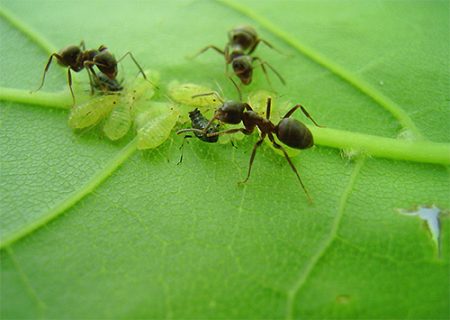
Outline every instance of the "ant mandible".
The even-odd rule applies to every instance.
[[[75,104],[75,98],[72,87],[72,80],[71,71],[78,72],[85,68],[88,72],[91,89],[91,94],[93,94],[95,86],[103,88],[102,81],[98,78],[92,66],[96,66],[105,76],[111,80],[115,80],[118,72],[117,64],[128,55],[129,55],[138,68],[143,77],[147,80],[147,78],[143,70],[134,57],[131,52],[127,52],[118,60],[112,55],[106,46],[102,45],[97,49],[86,50],[84,42],[82,40],[79,46],[73,45],[68,46],[62,49],[57,53],[53,53],[51,54],[45,67],[40,87],[34,91],[40,90],[44,84],[46,74],[54,57],[59,65],[67,68],[67,76],[69,88],[72,96],[73,101]],[[93,76],[95,83],[95,85],[92,79]]]
[[[275,141],[274,133],[280,141],[290,147],[298,149],[306,149],[314,146],[314,140],[311,132],[302,122],[290,117],[299,108],[316,126],[320,127],[313,119],[302,105],[298,104],[291,108],[280,121],[276,125],[270,121],[271,103],[271,98],[267,98],[266,113],[266,117],[264,118],[254,111],[249,104],[232,101],[225,102],[221,107],[217,109],[213,117],[208,124],[203,130],[193,129],[180,130],[183,132],[191,131],[206,135],[210,137],[241,132],[247,135],[251,134],[257,126],[260,132],[260,137],[254,146],[251,155],[247,175],[243,183],[247,182],[250,176],[252,165],[253,164],[257,149],[262,143],[267,136],[275,148],[280,149],[283,153],[290,166],[296,175],[309,201],[313,202],[306,188],[303,183],[297,170],[283,147]],[[214,120],[218,120],[225,123],[232,124],[238,124],[242,121],[244,128],[236,128],[208,134],[207,130]],[[217,94],[213,92],[204,95]]]
[[[281,75],[267,62],[258,57],[253,57],[251,55],[257,47],[260,42],[265,43],[268,47],[277,51],[270,43],[263,39],[259,38],[255,29],[250,26],[239,26],[228,32],[228,37],[229,39],[223,51],[221,49],[213,45],[209,45],[199,51],[193,58],[203,53],[209,49],[213,49],[225,57],[226,65],[226,69],[228,72],[228,65],[231,64],[235,74],[245,86],[252,82],[253,68],[253,62],[258,61],[269,84],[271,83],[267,73],[266,66],[270,68],[284,85],[285,81]]]

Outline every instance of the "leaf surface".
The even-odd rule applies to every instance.
[[[156,150],[137,151],[132,132],[117,142],[111,142],[97,129],[75,134],[67,125],[69,111],[3,98],[1,104],[0,152],[1,156],[1,314],[2,318],[388,318],[449,318],[449,229],[450,187],[448,166],[368,157],[345,158],[338,149],[316,146],[292,158],[314,202],[311,206],[284,158],[264,144],[258,151],[249,182],[242,186],[237,183],[245,178],[255,135],[237,141],[235,149],[229,144],[206,144],[195,138],[184,146],[184,161],[179,165],[181,137],[174,134]],[[227,97],[236,98],[236,92],[224,76],[224,58],[210,51],[192,60],[185,59],[206,45],[224,46],[228,29],[242,23],[254,25],[261,36],[285,54],[280,54],[261,44],[255,53],[275,67],[287,81],[285,88],[269,73],[278,95],[306,107],[315,120],[326,127],[390,138],[412,134],[427,141],[450,143],[448,90],[449,14],[448,2],[398,1],[263,1],[217,2],[188,0],[134,2],[114,1],[48,2],[2,1],[2,8],[17,16],[18,25],[1,15],[1,87],[31,90],[37,87],[50,51],[84,40],[89,48],[106,44],[118,57],[130,50],[143,67],[160,71],[163,89],[174,80],[213,87],[217,80]],[[397,209],[434,204],[441,209],[441,257],[421,218],[401,215]],[[53,63],[42,90],[68,93],[64,70]],[[260,69],[255,70],[255,81],[244,93],[261,89],[270,90]],[[126,78],[133,78],[139,70],[125,58],[119,73]],[[81,72],[75,80],[87,84],[87,75]],[[299,113],[294,116],[307,123]]]

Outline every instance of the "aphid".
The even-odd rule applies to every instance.
[[[155,93],[154,86],[139,75],[127,88],[121,97],[119,102],[107,117],[103,127],[103,131],[110,140],[118,140],[127,134],[132,124],[132,119],[138,104],[149,101]],[[146,71],[146,76],[150,78],[153,74],[149,71]]]
[[[169,103],[156,102],[152,102],[147,111],[139,113],[135,120],[136,130],[137,128],[138,144],[138,149],[149,149],[156,148],[168,139],[171,131],[176,124],[179,113],[177,109],[173,107],[173,105]]]
[[[102,93],[109,92],[115,92],[122,91],[123,87],[121,82],[117,81],[117,79],[111,79],[101,72],[97,73],[98,82],[94,82],[94,88],[98,90]]]
[[[269,42],[258,37],[255,29],[250,26],[240,26],[229,31],[228,38],[229,38],[224,50],[222,50],[216,46],[212,45],[209,45],[199,51],[194,57],[195,57],[203,53],[209,49],[213,49],[225,57],[227,71],[230,63],[235,74],[241,81],[245,85],[251,84],[253,72],[253,63],[258,62],[262,69],[268,82],[271,83],[267,73],[266,66],[270,68],[277,76],[282,83],[285,84],[283,77],[267,62],[258,57],[252,56],[251,55],[261,41],[269,47],[276,50]]]
[[[118,61],[110,52],[106,46],[102,45],[97,49],[86,50],[84,42],[82,40],[79,46],[73,45],[68,46],[62,49],[57,53],[53,53],[51,54],[45,67],[41,83],[39,87],[36,91],[40,90],[44,84],[46,74],[54,57],[55,57],[59,65],[67,68],[67,75],[69,88],[74,102],[76,101],[72,87],[72,80],[71,71],[78,72],[85,68],[87,69],[90,81],[91,89],[91,93],[93,93],[95,86],[102,87],[103,85],[97,76],[93,67],[95,66],[107,77],[112,80],[116,79],[117,73],[118,73],[117,64],[124,58],[129,55],[145,79],[146,77],[141,67],[137,62],[131,52],[126,52]]]
[[[190,112],[189,113],[189,117],[191,120],[191,126],[196,129],[203,130],[208,126],[209,120],[202,114],[198,108],[197,108]],[[207,129],[205,135],[198,132],[193,132],[196,137],[204,142],[211,143],[215,143],[219,140],[219,136],[207,136],[213,133],[218,132],[219,125],[218,124],[214,125],[210,125]],[[182,145],[180,146],[181,152],[181,156],[178,164],[182,163],[183,155],[183,151],[184,143],[187,138],[193,138],[189,135],[185,135],[183,141]]]
[[[199,139],[211,138],[206,135],[212,133],[208,131],[212,128],[216,129],[213,131],[217,132],[218,125],[212,126],[212,119],[210,123],[198,110],[197,114],[194,109],[194,113],[189,112],[189,116],[191,120],[192,128],[200,130],[207,128],[208,133],[204,134],[200,134],[198,131],[194,131],[194,133]],[[215,104],[219,103],[219,106],[226,104],[239,104],[240,102],[235,101],[231,101],[224,102],[223,98],[215,91],[206,92],[206,94],[204,90],[203,92],[191,96],[190,98],[193,101],[201,100],[206,102],[212,100]],[[240,90],[236,83],[230,78],[229,78],[237,90],[239,97],[239,101],[243,100],[242,99],[242,95]],[[179,134],[191,131],[190,129],[183,129],[176,132]],[[231,139],[224,137],[225,139],[220,140],[225,140],[224,143],[230,142],[234,145]]]
[[[74,129],[81,129],[89,127],[95,125],[107,116],[116,105],[120,99],[120,96],[117,94],[110,94],[108,95],[103,95],[95,97],[82,104],[74,106],[71,111],[69,117],[69,126]]]
[[[241,132],[248,135],[252,133],[257,126],[260,132],[260,138],[253,147],[248,170],[244,183],[249,179],[253,162],[258,148],[267,136],[275,148],[280,149],[283,153],[290,166],[296,175],[298,180],[310,202],[313,202],[303,183],[297,170],[283,147],[275,141],[274,133],[280,141],[290,147],[298,149],[306,149],[312,147],[314,143],[313,137],[309,129],[302,123],[290,116],[298,109],[301,109],[304,114],[317,126],[319,126],[312,118],[303,106],[299,104],[290,109],[276,125],[270,121],[271,103],[271,98],[267,98],[266,113],[266,118],[262,117],[251,108],[249,104],[245,103],[226,103],[216,111],[214,117],[210,120],[209,125],[211,125],[215,119],[225,123],[236,124],[243,122],[244,128],[235,128],[206,135],[211,136]],[[185,129],[184,132],[190,131],[205,134],[209,126],[202,130],[194,129]]]

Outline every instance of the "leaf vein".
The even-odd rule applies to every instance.
[[[287,297],[286,319],[293,319],[294,307],[294,300],[319,261],[324,255],[335,239],[337,238],[339,226],[343,216],[347,201],[351,193],[357,177],[361,170],[365,162],[366,158],[365,157],[359,159],[355,166],[347,186],[343,193],[339,204],[337,213],[333,222],[329,233],[320,243],[316,252],[312,256],[303,269],[299,273],[297,276],[293,286],[289,289],[287,294],[288,298]]]
[[[79,189],[74,192],[68,197],[64,199],[57,205],[41,215],[39,218],[24,226],[3,238],[0,244],[0,249],[10,245],[39,229],[50,221],[56,218],[76,204],[87,195],[92,192],[116,170],[137,150],[137,137],[126,146],[116,154],[117,155],[107,162],[105,166],[94,175]]]
[[[226,6],[244,15],[260,24],[263,27],[305,56],[330,71],[337,76],[342,79],[377,103],[391,114],[405,128],[409,130],[419,139],[423,139],[422,135],[417,127],[406,111],[391,99],[364,80],[333,61],[307,45],[303,44],[290,34],[284,31],[269,20],[253,11],[252,9],[233,0],[215,0]]]
[[[0,17],[1,17],[8,22],[18,30],[28,37],[29,39],[43,49],[48,53],[51,54],[58,51],[55,45],[54,45],[44,37],[42,36],[30,26],[25,23],[18,17],[14,14],[5,8],[0,6]]]
[[[18,273],[20,278],[26,289],[27,294],[29,295],[31,299],[35,302],[41,315],[44,316],[45,311],[47,308],[46,304],[40,299],[33,286],[32,286],[28,277],[24,271],[15,257],[12,248],[6,246],[5,250],[9,256],[11,260],[14,267]]]

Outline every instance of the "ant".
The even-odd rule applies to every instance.
[[[191,121],[192,128],[197,129],[202,131],[205,129],[205,133],[199,133],[198,131],[194,131],[195,136],[199,139],[205,142],[210,143],[216,143],[218,140],[218,135],[210,136],[207,135],[212,134],[218,132],[219,124],[214,125],[212,126],[209,122],[207,118],[202,114],[198,108],[195,108],[193,111],[189,112],[189,117]],[[193,138],[189,135],[186,135],[180,148],[182,151],[183,149],[185,140],[187,138]],[[181,164],[183,157],[183,151],[182,152],[180,159],[177,164]],[[180,130],[179,133],[184,132],[183,130]]]
[[[235,74],[245,86],[252,82],[253,68],[253,62],[258,61],[269,84],[271,83],[267,73],[266,66],[270,68],[277,76],[284,86],[286,83],[282,76],[267,62],[258,57],[253,57],[251,55],[257,47],[260,42],[264,43],[270,48],[277,51],[270,43],[263,39],[259,38],[255,29],[250,26],[239,26],[228,32],[228,38],[229,38],[224,50],[223,50],[213,45],[209,45],[199,51],[193,58],[203,53],[209,49],[213,49],[217,52],[225,57],[227,73],[228,71],[228,65],[231,64]]]
[[[71,71],[78,72],[85,68],[88,72],[91,88],[91,94],[93,94],[95,86],[104,89],[112,88],[108,83],[105,84],[105,79],[101,80],[99,78],[95,72],[93,66],[96,66],[110,81],[115,81],[118,71],[117,64],[128,55],[129,55],[138,68],[143,77],[147,80],[147,78],[142,68],[137,62],[131,52],[126,52],[118,61],[110,52],[106,46],[102,45],[97,49],[92,49],[86,50],[84,41],[81,41],[80,45],[71,45],[62,49],[57,53],[53,53],[51,54],[45,67],[40,87],[34,91],[40,90],[44,86],[45,77],[53,59],[56,58],[57,62],[60,66],[67,67],[67,76],[69,88],[72,96],[73,101],[75,104],[75,98],[72,87],[72,80]],[[113,85],[112,87],[121,87],[120,86]],[[92,77],[94,77],[95,83],[93,82]]]
[[[290,166],[296,175],[310,203],[312,203],[312,199],[303,183],[297,170],[283,147],[275,141],[274,133],[280,141],[290,147],[298,149],[306,149],[314,146],[314,140],[311,132],[302,122],[290,117],[297,109],[301,109],[305,116],[309,118],[316,126],[321,127],[312,118],[303,106],[299,104],[290,109],[280,121],[276,125],[270,121],[271,103],[271,98],[268,97],[266,107],[266,117],[264,118],[254,111],[249,104],[240,102],[230,101],[225,102],[221,107],[216,110],[213,117],[203,130],[195,129],[190,129],[180,130],[183,132],[190,131],[209,136],[210,137],[241,132],[247,135],[251,134],[257,126],[260,132],[260,137],[254,146],[251,155],[247,175],[243,183],[247,182],[250,176],[252,165],[258,148],[267,136],[276,149],[280,149],[283,153]],[[244,127],[231,129],[212,133],[207,133],[208,129],[215,119],[225,123],[232,124],[238,124],[242,121]],[[203,95],[210,95],[216,93],[212,92]]]

